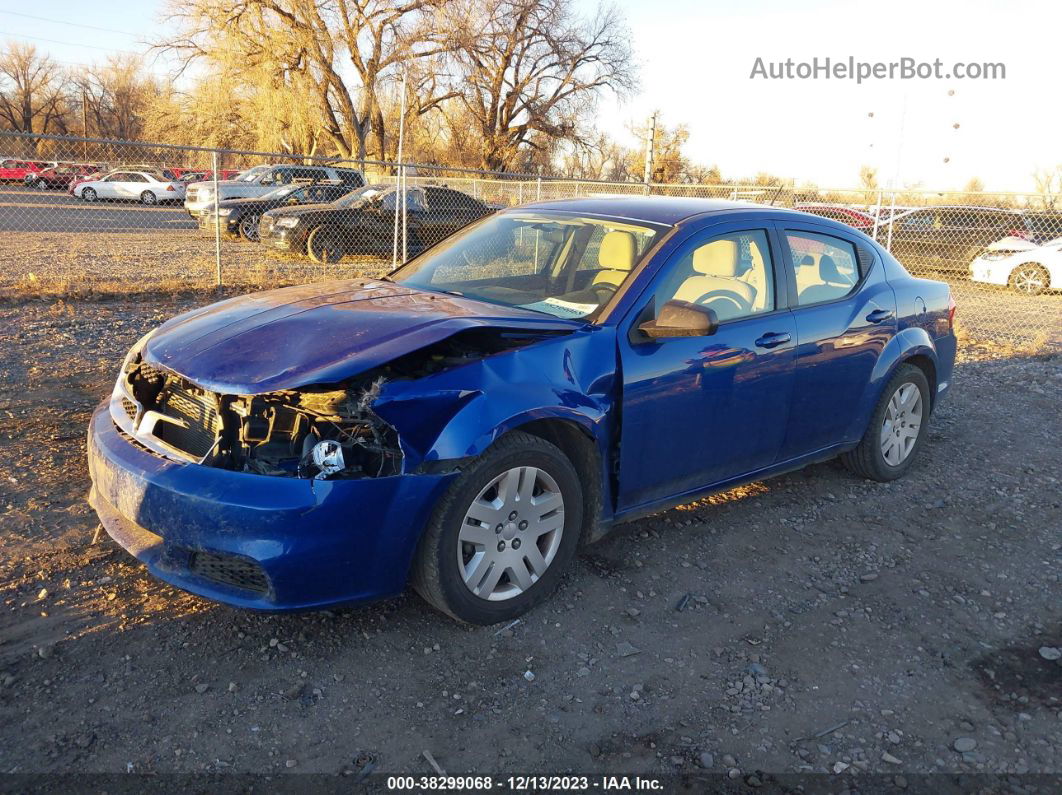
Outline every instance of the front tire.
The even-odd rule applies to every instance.
[[[97,200],[97,195],[95,189],[87,188],[82,191],[81,196],[82,200],[89,202],[93,202]]]
[[[341,239],[337,231],[329,226],[318,226],[311,231],[307,240],[307,252],[313,261],[323,264],[336,264],[342,259],[344,252]]]
[[[930,391],[928,382],[922,370],[914,365],[902,364],[883,391],[864,435],[857,448],[840,456],[846,467],[859,476],[881,482],[892,481],[904,475],[913,462],[924,440],[930,413]]]
[[[1027,263],[1017,266],[1010,275],[1008,282],[1012,290],[1023,295],[1032,296],[1038,296],[1048,289],[1050,284],[1050,275],[1044,267],[1037,263]]]
[[[506,434],[460,473],[437,504],[416,552],[411,585],[428,603],[457,620],[482,626],[516,618],[546,599],[556,587],[577,550],[583,518],[583,496],[577,472],[562,450],[538,437],[517,431]]]
[[[251,213],[240,219],[239,226],[240,235],[245,239],[251,242],[259,242],[260,213]]]
[[[152,206],[157,205],[157,197],[152,191],[145,191],[140,194],[140,200],[143,205]]]

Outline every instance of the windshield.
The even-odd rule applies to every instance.
[[[360,206],[389,190],[389,186],[381,185],[369,185],[358,189],[348,194],[335,202],[336,206],[350,208]]]
[[[268,192],[259,198],[266,200],[283,198],[292,194],[295,194],[300,191],[304,190],[304,187],[290,185],[286,185]]]
[[[429,290],[457,294],[509,306],[520,307],[564,318],[587,318],[599,311],[620,287],[666,227],[627,221],[522,210],[499,214],[470,226],[391,274],[393,282]]]
[[[233,179],[237,181],[251,182],[258,178],[262,173],[271,169],[271,166],[263,165],[259,165],[245,170],[238,173]]]

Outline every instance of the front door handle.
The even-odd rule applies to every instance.
[[[779,333],[770,332],[763,335],[755,341],[756,346],[764,348],[772,348],[790,342],[792,338],[790,334],[785,332]]]
[[[866,320],[871,323],[881,323],[890,319],[893,318],[895,313],[891,310],[883,309],[879,309],[873,311],[866,316]]]

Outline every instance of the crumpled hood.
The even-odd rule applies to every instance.
[[[170,369],[203,388],[223,394],[257,394],[342,381],[469,328],[490,327],[550,331],[578,328],[583,323],[550,317],[527,310],[494,305],[470,299],[424,291],[374,279],[311,284],[258,293],[216,303],[169,320],[149,339],[142,354],[147,362]]]

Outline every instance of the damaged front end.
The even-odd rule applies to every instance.
[[[310,386],[252,395],[224,395],[204,389],[179,375],[146,361],[142,355],[143,341],[134,347],[124,363],[109,404],[113,423],[130,439],[161,456],[217,468],[263,475],[314,479],[373,478],[400,474],[403,469],[403,454],[397,430],[378,415],[373,408],[385,386],[391,382],[413,380],[459,366],[542,339],[544,334],[492,329],[467,330],[339,384]]]

